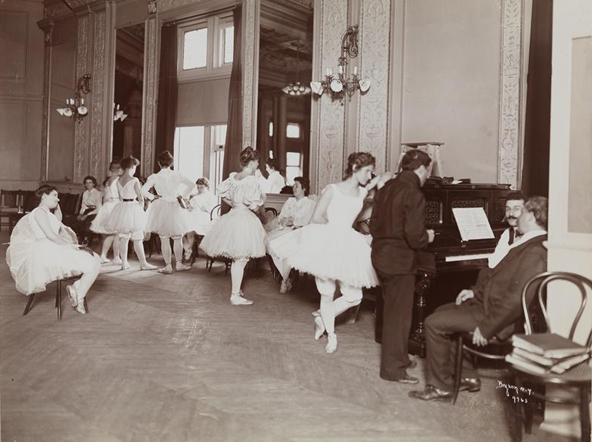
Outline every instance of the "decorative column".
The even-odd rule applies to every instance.
[[[378,171],[383,172],[388,165],[387,154],[389,79],[389,55],[391,4],[390,0],[360,0],[359,28],[360,32],[360,48],[359,57],[360,70],[366,78],[371,79],[372,85],[367,92],[359,97],[357,113],[358,129],[357,150],[371,152],[376,158],[376,167]]]
[[[257,101],[252,99],[254,92],[258,86],[259,28],[259,0],[243,0],[243,8],[242,13],[244,26],[241,45],[243,49],[243,82],[242,86],[243,94],[243,131],[242,140],[243,146],[254,146],[256,137],[256,125],[253,124],[253,119],[257,114]]]
[[[519,181],[522,158],[523,128],[521,122],[522,97],[523,53],[522,33],[524,9],[524,0],[502,0],[502,43],[500,85],[500,113],[498,159],[498,183],[509,183],[515,189]]]
[[[343,173],[344,129],[345,112],[340,100],[332,101],[330,94],[323,94],[318,100],[316,112],[312,115],[318,119],[316,125],[318,129],[316,137],[311,143],[311,175],[314,185],[314,192],[319,193],[330,183],[341,180]],[[317,71],[313,73],[313,78],[321,78],[328,67],[335,70],[341,51],[341,42],[343,34],[347,28],[347,11],[342,0],[318,0],[315,4],[315,40],[320,43],[315,43],[315,52],[320,52],[320,57]]]
[[[42,124],[42,142],[41,146],[42,150],[41,155],[41,170],[40,177],[42,182],[48,180],[48,164],[49,142],[49,115],[50,103],[51,65],[52,49],[51,45],[52,41],[53,21],[50,20],[40,24],[40,28],[44,31],[45,35],[44,68],[43,99]]]
[[[285,94],[281,94],[279,98],[278,114],[278,123],[277,127],[274,127],[274,136],[277,137],[277,148],[276,155],[279,170],[284,169],[284,171],[286,166],[287,140],[287,112],[288,96]]]
[[[141,166],[143,175],[147,176],[153,172],[154,166],[155,135],[157,120],[158,78],[158,72],[160,28],[156,13],[156,2],[149,2],[149,16],[146,20],[145,25],[145,36],[144,51],[146,59],[145,63],[144,80],[144,97],[142,113],[142,151]]]
[[[89,126],[94,126],[92,118],[92,114],[74,125],[74,160],[73,183],[82,183],[88,169],[89,159]],[[89,63],[89,48],[93,49],[89,40],[90,20],[89,15],[78,17],[76,68],[76,77],[77,79],[90,72]],[[92,77],[91,82],[92,94],[89,96],[93,105],[96,101],[100,101],[99,97],[95,95],[94,80]],[[103,174],[93,175],[99,179]],[[94,113],[94,105],[92,108]],[[91,105],[88,102],[87,106]]]

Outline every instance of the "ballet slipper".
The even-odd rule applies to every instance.
[[[172,268],[170,265],[168,265],[162,268],[158,269],[158,273],[165,274],[171,274],[173,273]]]
[[[154,265],[150,264],[146,262],[145,264],[140,265],[140,270],[154,270],[158,269],[158,267]]]
[[[72,307],[76,307],[78,304],[77,294],[76,289],[73,285],[68,285],[66,288],[67,293]]]
[[[325,350],[327,354],[331,354],[335,352],[337,348],[337,338],[335,333],[329,333],[328,336],[328,341]]]
[[[123,262],[121,266],[121,270],[126,270],[130,269],[130,266],[128,262]]]
[[[176,263],[176,268],[175,266],[176,271],[187,271],[191,269],[191,266],[188,266],[181,263]]]
[[[314,319],[315,327],[315,333],[314,338],[315,340],[319,340],[324,334],[326,330],[325,327],[324,323],[321,317],[317,315]]]

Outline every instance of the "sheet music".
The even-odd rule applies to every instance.
[[[485,212],[483,208],[478,207],[476,208],[452,208],[453,214],[457,224],[462,240],[466,241],[482,239],[493,239],[494,235]]]

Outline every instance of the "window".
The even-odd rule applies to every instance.
[[[293,123],[288,123],[286,129],[286,137],[289,138],[300,138],[300,125]]]
[[[204,156],[205,126],[194,126],[192,127],[177,127],[175,132],[174,147],[174,168],[193,181],[200,177],[204,176]]]
[[[216,188],[222,182],[223,178],[224,148],[226,137],[227,125],[217,125],[212,127],[213,135],[211,138],[212,142],[211,149],[212,154],[211,157],[211,164],[210,181],[212,190]]]
[[[184,32],[183,45],[183,70],[197,69],[206,67],[207,57],[207,42],[208,28],[203,28],[201,29],[197,29],[186,31]]]
[[[301,160],[302,162],[302,157],[301,153],[295,152],[287,152],[286,163],[286,179],[287,185],[293,185],[295,177],[302,176],[302,167]]]
[[[224,15],[198,19],[179,25],[178,30],[178,75],[179,81],[193,81],[206,78],[212,78],[229,77],[231,70],[234,53],[234,31],[232,15]]]

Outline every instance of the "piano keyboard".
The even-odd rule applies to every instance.
[[[445,258],[445,262],[453,262],[464,261],[473,260],[486,259],[488,258],[493,254],[489,253],[483,253],[481,254],[470,254],[464,255],[446,256]]]

